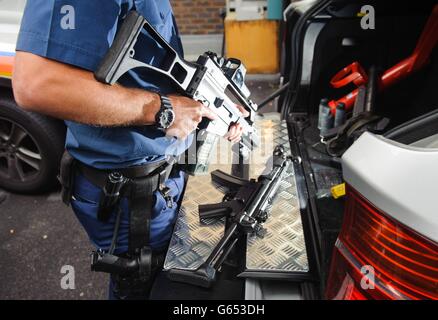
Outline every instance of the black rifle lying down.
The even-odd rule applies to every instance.
[[[213,181],[226,188],[231,192],[225,197],[225,201],[217,204],[203,205],[199,206],[200,219],[227,217],[226,229],[223,237],[203,264],[196,270],[172,269],[169,272],[169,278],[174,281],[186,283],[208,288],[215,281],[217,272],[239,239],[243,236],[250,234],[263,237],[266,231],[262,225],[268,218],[268,208],[274,197],[282,180],[283,173],[288,169],[292,162],[291,158],[285,155],[283,147],[277,146],[273,152],[272,165],[272,169],[268,174],[263,174],[256,180],[246,180],[229,175],[219,170],[213,171],[211,175]]]
[[[190,63],[179,57],[177,53],[145,19],[135,11],[130,11],[118,32],[112,45],[95,73],[95,78],[104,83],[113,84],[128,71],[134,69],[139,70],[140,74],[151,71],[166,76],[182,94],[201,102],[212,110],[217,115],[217,119],[213,121],[204,120],[199,125],[195,143],[189,148],[186,170],[190,174],[207,173],[210,159],[219,136],[223,136],[228,132],[231,125],[238,123],[243,127],[243,133],[239,151],[244,155],[249,155],[250,151],[259,144],[259,138],[253,124],[258,106],[249,99],[250,93],[245,84],[246,69],[238,59],[223,59],[210,52],[201,55],[196,63]],[[141,53],[136,57],[136,43],[153,39],[166,53],[161,57],[155,57],[154,66],[141,61]],[[233,100],[237,100],[250,114],[247,118],[243,117]]]

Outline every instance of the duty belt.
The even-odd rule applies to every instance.
[[[146,246],[149,241],[149,234],[151,215],[154,204],[154,195],[155,191],[159,191],[166,200],[168,207],[173,205],[170,189],[166,187],[164,183],[169,177],[172,171],[176,159],[168,158],[164,160],[139,166],[113,170],[99,170],[91,167],[79,162],[76,170],[92,183],[102,189],[102,194],[99,206],[98,218],[103,221],[107,221],[114,210],[111,206],[117,204],[121,197],[126,197],[129,203],[130,215],[129,246],[129,252],[133,253],[137,250]],[[118,182],[121,184],[118,188],[110,187]],[[118,181],[109,181],[112,176]],[[115,200],[111,204],[113,196]]]
[[[158,184],[154,191],[158,190],[160,186],[169,178],[174,168],[174,163],[177,161],[173,158],[169,158],[160,161],[132,167],[108,170],[101,170],[84,164],[78,161],[76,165],[77,170],[81,174],[94,185],[102,189],[105,187],[109,175],[113,172],[118,172],[128,180],[123,189],[122,194],[128,196],[134,180],[157,175],[158,177],[157,182]]]

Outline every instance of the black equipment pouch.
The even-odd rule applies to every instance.
[[[97,216],[99,220],[103,222],[107,222],[114,211],[118,206],[121,196],[121,192],[123,188],[128,181],[120,172],[114,171],[109,174],[106,181],[105,185],[102,189],[102,194],[100,198]]]
[[[75,169],[76,161],[66,150],[62,157],[60,165],[60,173],[58,179],[62,187],[61,195],[63,203],[69,207],[71,200],[73,192],[74,183]]]

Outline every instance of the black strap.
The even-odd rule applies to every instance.
[[[171,172],[174,160],[163,167],[152,175],[131,180],[131,188],[129,197],[130,207],[130,221],[129,244],[129,253],[138,253],[141,248],[147,247],[149,244],[151,214],[155,203],[154,192],[162,189]]]
[[[141,178],[132,181],[131,192],[129,199],[130,211],[129,249],[130,254],[138,253],[139,250],[149,244],[150,225],[151,215],[155,201],[154,197],[154,193],[157,189],[159,184],[159,176],[157,175]]]
[[[342,126],[337,135],[333,138],[327,141],[326,148],[327,153],[331,156],[336,157],[340,157],[351,144],[352,143],[351,139],[354,134],[367,125],[368,125],[383,118],[368,112],[363,112],[358,116],[349,120],[347,123]]]

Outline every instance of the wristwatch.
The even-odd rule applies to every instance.
[[[160,95],[161,102],[161,106],[155,117],[156,127],[160,130],[164,131],[168,129],[174,123],[175,117],[175,113],[174,113],[170,99],[166,96]]]

